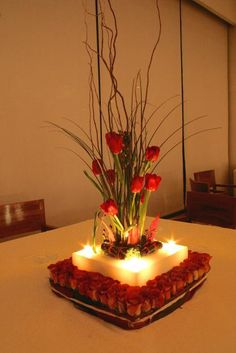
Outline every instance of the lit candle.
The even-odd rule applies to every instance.
[[[93,249],[90,245],[86,245],[82,250],[78,251],[79,255],[86,258],[90,258],[89,259],[95,256],[96,254],[93,250]]]
[[[180,249],[181,249],[181,246],[176,244],[175,241],[171,240],[166,243],[163,243],[162,252],[163,250],[166,254],[171,255],[175,253]]]
[[[149,280],[154,278],[160,274],[168,271],[175,266],[176,266],[188,256],[188,248],[185,246],[175,244],[175,242],[171,241],[167,243],[163,243],[163,248],[151,254],[143,257],[133,257],[123,260],[115,259],[100,252],[94,252],[91,246],[86,245],[83,249],[72,254],[72,263],[80,269],[93,272],[98,272],[104,275],[120,281],[122,283],[126,283],[130,285],[144,285]]]

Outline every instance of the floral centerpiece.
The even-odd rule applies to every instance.
[[[93,236],[93,249],[96,250],[96,236],[99,219],[104,229],[104,237],[101,247],[106,254],[122,259],[130,254],[140,256],[150,253],[161,247],[161,243],[153,239],[157,228],[159,216],[154,219],[149,228],[145,230],[145,222],[150,196],[158,189],[161,182],[161,176],[155,173],[155,169],[163,158],[178,145],[183,143],[182,139],[173,146],[159,158],[160,148],[185,126],[206,116],[205,115],[192,119],[172,132],[159,147],[153,144],[153,139],[162,125],[181,104],[176,105],[153,127],[153,118],[159,109],[174,96],[157,106],[149,115],[147,110],[150,81],[150,74],[155,53],[161,37],[161,21],[158,0],[154,1],[157,18],[157,28],[156,37],[147,66],[144,81],[139,70],[133,81],[132,86],[130,103],[129,106],[119,87],[118,80],[115,74],[115,66],[117,53],[116,46],[118,35],[117,19],[110,0],[106,1],[111,21],[111,25],[106,22],[104,14],[103,4],[99,2],[101,10],[99,15],[100,22],[101,48],[94,48],[89,44],[87,30],[85,44],[89,59],[90,74],[89,85],[89,132],[86,131],[76,124],[85,138],[55,123],[49,123],[59,129],[80,146],[90,159],[89,162],[76,153],[86,165],[88,169],[84,173],[101,195],[102,201],[95,216]],[[110,84],[110,91],[105,102],[101,102],[100,90],[95,83],[93,63],[94,54],[104,67],[108,75]],[[186,139],[197,134],[212,129],[203,129],[184,138]]]
[[[93,232],[93,249],[89,247],[73,253],[71,258],[49,265],[51,290],[58,295],[72,301],[78,308],[126,329],[135,329],[140,328],[170,313],[192,297],[195,292],[204,282],[210,269],[210,255],[189,251],[186,246],[181,246],[171,242],[163,244],[155,239],[159,218],[159,214],[152,222],[147,230],[145,226],[149,200],[153,192],[157,191],[161,182],[161,176],[154,171],[162,159],[182,141],[178,142],[160,157],[161,147],[184,126],[179,127],[173,132],[158,146],[152,141],[158,129],[180,104],[176,105],[155,127],[150,129],[150,124],[154,115],[165,102],[158,106],[149,116],[146,112],[152,62],[160,38],[161,30],[160,14],[157,0],[154,1],[158,20],[157,36],[147,68],[145,84],[143,89],[140,71],[132,83],[131,104],[129,108],[120,90],[114,71],[116,55],[116,42],[118,34],[116,17],[110,0],[106,0],[113,23],[112,27],[105,22],[104,13],[100,2],[101,51],[90,46],[86,37],[85,45],[90,59],[90,91],[89,98],[90,116],[88,133],[76,124],[84,135],[84,138],[55,123],[50,124],[63,132],[79,145],[89,158],[89,161],[76,154],[87,166],[85,174],[99,192],[102,200],[95,214]],[[104,108],[94,80],[93,65],[93,53],[103,63],[110,79],[110,93]],[[100,247],[104,252],[97,251],[96,238],[99,223],[103,228],[103,240]],[[99,122],[98,126],[95,111],[95,100],[98,104]],[[103,49],[104,42],[108,44],[108,51]],[[203,116],[190,120],[187,124],[203,117]],[[187,137],[192,136],[206,130],[201,130]],[[158,253],[150,254],[159,249]],[[142,258],[139,257],[152,254]]]

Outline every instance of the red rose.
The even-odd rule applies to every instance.
[[[147,146],[146,151],[145,155],[146,159],[147,160],[151,162],[155,162],[158,159],[160,151],[160,148],[157,146],[150,146],[152,147],[148,147]]]
[[[105,213],[111,216],[117,215],[118,211],[117,205],[116,204],[114,200],[110,199],[108,199],[108,200],[101,204],[100,207],[103,211]]]
[[[143,302],[143,298],[141,290],[141,287],[137,286],[129,286],[126,292],[126,299],[127,303],[135,305]]]
[[[150,191],[156,191],[161,181],[161,177],[155,174],[146,174],[145,179],[145,188]]]
[[[157,287],[157,283],[156,279],[152,279],[154,280],[148,280],[146,284],[147,288],[152,287],[150,288],[154,288]]]
[[[105,134],[107,144],[110,150],[113,154],[118,154],[122,151],[123,147],[123,136],[114,132],[108,132],[110,133],[106,133],[106,136]]]
[[[101,175],[102,173],[101,167],[103,162],[102,161],[101,159],[95,160],[97,159],[93,160],[92,165],[92,170],[94,175]]]
[[[131,184],[131,189],[132,193],[138,193],[142,190],[144,181],[144,177],[140,176],[137,176],[133,177]]]
[[[115,171],[112,169],[110,169],[106,171],[106,175],[108,183],[112,185],[115,183]]]

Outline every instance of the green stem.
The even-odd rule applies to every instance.
[[[120,182],[124,181],[123,180],[123,176],[122,169],[121,167],[119,158],[117,154],[113,154],[114,161],[116,168],[117,169]]]
[[[99,212],[98,210],[95,214],[94,219],[93,231],[92,246],[94,252],[96,253],[96,235],[98,226],[97,221],[97,217],[99,213]]]
[[[141,168],[140,175],[142,175],[142,176],[146,174],[150,168],[152,164],[150,161],[145,161],[144,164],[145,165]]]
[[[143,233],[145,222],[147,212],[147,208],[151,192],[151,191],[146,190],[145,193],[144,202],[140,208],[140,216],[139,220],[140,228],[140,234],[142,237]]]
[[[99,191],[104,198],[105,194],[103,190],[99,185],[87,172],[88,171],[84,171],[85,176],[90,180]]]
[[[131,208],[130,206],[129,221],[130,225],[132,225],[133,221],[134,207],[135,203],[136,193],[133,193],[132,195]]]
[[[116,215],[114,217],[113,215],[114,222],[116,226],[122,233],[123,235],[124,229],[124,228],[119,219]]]
[[[103,186],[103,189],[107,191],[108,198],[109,197],[113,197],[113,194],[111,189],[109,187],[106,182],[106,179],[105,179],[103,174],[101,174],[100,177],[101,182]],[[110,196],[111,194],[112,196]]]

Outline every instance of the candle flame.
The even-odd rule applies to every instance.
[[[90,245],[86,245],[85,247],[84,245],[84,248],[78,252],[79,254],[80,255],[87,258],[92,258],[95,254],[95,252],[94,252],[92,247]]]
[[[169,240],[167,243],[163,243],[163,248],[162,246],[163,252],[164,250],[167,254],[171,255],[175,253],[179,250],[180,246],[176,244],[177,243],[173,240]]]

